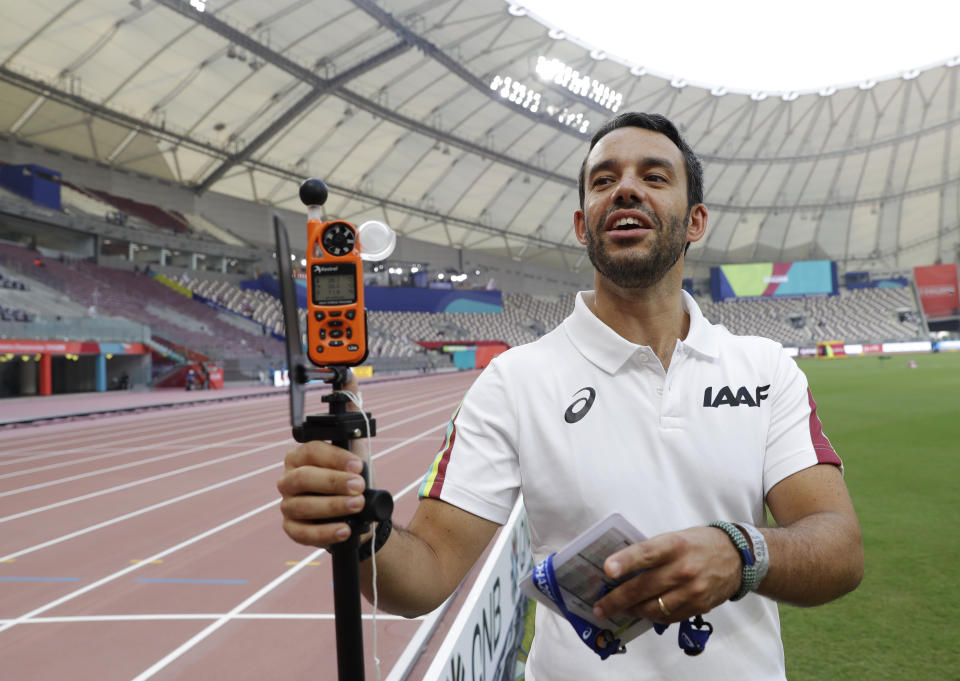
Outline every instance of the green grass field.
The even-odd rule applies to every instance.
[[[804,360],[799,364],[809,379],[825,431],[845,464],[845,475],[863,530],[866,560],[865,579],[856,591],[828,605],[815,608],[780,607],[788,680],[800,681],[960,681],[960,654],[955,638],[960,629],[960,597],[956,583],[960,574],[960,531],[949,523],[960,507],[960,495],[956,490],[960,476],[960,353],[930,355]],[[531,606],[523,644],[527,650],[534,631]],[[906,365],[911,358],[918,364],[915,370]]]
[[[960,598],[956,586],[960,563],[960,533],[949,521],[960,506],[957,484],[960,477],[960,354],[947,353],[936,355],[849,358],[830,360],[803,360],[799,364],[808,377],[826,433],[845,463],[845,475],[863,530],[866,560],[866,575],[858,590],[826,606],[809,609],[780,607],[788,678],[792,681],[928,681],[960,681],[960,655],[955,637],[960,630]],[[916,360],[917,369],[907,368],[908,359]]]

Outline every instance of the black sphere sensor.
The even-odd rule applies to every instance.
[[[325,184],[322,180],[316,178],[312,178],[303,182],[299,189],[299,195],[303,203],[308,206],[315,205],[323,205],[327,199],[328,195],[328,190]]]

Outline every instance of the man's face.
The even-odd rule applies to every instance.
[[[591,151],[586,162],[584,209],[574,214],[578,239],[587,246],[589,258],[598,272],[613,283],[624,288],[646,288],[660,281],[678,261],[689,237],[690,212],[687,203],[685,171],[681,151],[665,135],[640,128],[627,127],[617,129],[603,137]]]

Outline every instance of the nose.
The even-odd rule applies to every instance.
[[[643,203],[646,195],[644,186],[639,176],[632,172],[626,172],[621,175],[614,194],[614,201],[619,204],[624,204]]]

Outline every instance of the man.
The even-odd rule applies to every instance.
[[[518,491],[523,491],[535,560],[543,559],[610,512],[619,512],[651,538],[612,555],[603,567],[612,579],[643,570],[596,603],[600,617],[624,612],[669,625],[708,612],[716,634],[699,657],[683,656],[672,636],[646,633],[629,643],[627,652],[602,661],[578,639],[569,622],[540,607],[526,677],[534,681],[601,679],[785,679],[776,601],[815,606],[855,589],[864,571],[860,528],[842,478],[839,458],[822,432],[805,377],[777,343],[756,337],[737,337],[707,322],[681,286],[685,250],[706,233],[701,164],[672,124],[662,116],[630,113],[615,117],[595,134],[580,173],[581,208],[574,213],[574,229],[595,267],[595,292],[579,293],[574,313],[559,327],[536,342],[510,350],[492,362],[468,392],[448,431],[448,439],[421,487],[421,503],[408,529],[394,529],[377,553],[380,604],[386,610],[412,617],[435,608],[455,588],[509,513]],[[286,533],[301,543],[327,547],[349,535],[344,523],[314,524],[309,521],[357,511],[362,505],[359,458],[324,443],[308,443],[290,453],[280,488]],[[753,558],[763,558],[767,547],[766,576],[757,574]],[[363,580],[369,593],[369,561],[363,562]],[[778,527],[765,527],[767,504]]]

